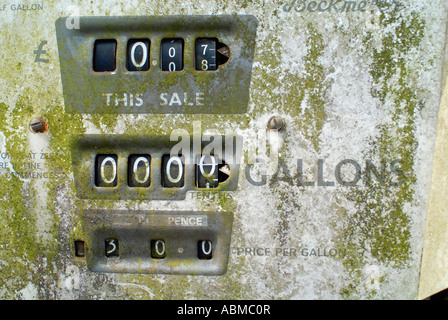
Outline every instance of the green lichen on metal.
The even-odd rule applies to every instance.
[[[293,106],[301,108],[298,126],[306,138],[310,140],[315,150],[318,151],[320,141],[319,137],[326,119],[325,105],[327,94],[330,84],[326,79],[328,72],[319,60],[323,53],[325,48],[325,44],[322,36],[311,23],[307,25],[307,36],[306,41],[307,49],[307,53],[304,60],[305,65],[304,76],[298,81],[290,81],[295,84],[288,95],[298,95],[293,98],[298,100]],[[303,99],[310,107],[303,111],[301,106]]]
[[[290,222],[291,215],[295,215],[301,208],[299,198],[291,192],[292,188],[296,183],[298,177],[296,173],[292,174],[286,163],[284,163],[283,159],[279,159],[278,169],[270,179],[268,184],[270,188],[275,195],[275,209],[278,214],[278,218],[276,222],[276,227],[275,236],[279,242],[280,246],[285,246],[290,242],[289,235],[291,231],[291,227],[293,227]],[[286,149],[287,141],[282,148]]]
[[[38,250],[36,245],[37,241],[34,231],[34,224],[27,209],[27,204],[23,201],[22,190],[22,182],[16,177],[9,179],[4,175],[0,176],[2,200],[0,202],[1,214],[0,218],[2,230],[0,234],[1,252],[1,266],[2,272],[0,276],[1,296],[6,299],[17,298],[17,294],[16,290],[25,287],[28,281],[37,280],[32,269],[32,264],[37,261]]]
[[[76,196],[74,189],[74,183],[71,177],[72,168],[71,147],[71,138],[84,132],[82,117],[79,115],[68,114],[64,112],[64,107],[60,105],[50,105],[45,109],[48,111],[41,113],[49,125],[49,148],[51,156],[47,157],[46,162],[46,167],[56,173],[49,178],[46,183],[48,191],[48,198],[46,206],[55,216],[56,214],[58,205],[55,198],[60,198],[59,202],[65,199],[71,199],[72,205],[64,209],[63,215],[70,218],[72,222],[71,230],[65,230],[61,227],[60,216],[55,217],[55,221],[57,233],[55,237],[59,241],[53,251],[47,254],[52,256],[55,261],[59,259],[59,254],[66,254],[73,255],[72,247],[75,239],[83,239],[81,226],[81,214],[77,208],[81,208],[81,202]],[[68,252],[60,249],[62,248],[71,249]]]
[[[390,106],[391,122],[386,122],[381,126],[379,136],[372,140],[366,153],[366,159],[378,159],[382,164],[389,165],[393,162],[399,160],[398,169],[398,178],[387,178],[382,181],[374,180],[365,187],[348,193],[347,198],[353,201],[356,210],[355,214],[347,217],[347,227],[340,233],[340,245],[345,247],[347,254],[342,261],[348,272],[351,279],[341,291],[342,297],[355,297],[360,294],[360,290],[367,290],[361,280],[363,278],[362,269],[370,256],[370,263],[396,268],[409,268],[411,249],[411,223],[406,206],[412,202],[414,195],[414,187],[416,182],[415,165],[417,142],[415,121],[422,104],[418,97],[419,91],[412,83],[411,78],[417,75],[407,63],[407,54],[414,48],[418,48],[424,35],[425,22],[416,11],[405,17],[398,9],[391,12],[381,14],[381,24],[387,32],[381,37],[382,48],[374,48],[371,43],[372,39],[368,36],[365,40],[365,45],[371,50],[372,62],[370,69],[373,84],[372,95],[380,101],[383,107]],[[366,297],[374,297],[378,292],[371,290]],[[386,281],[384,276],[379,281]]]
[[[310,22],[305,31],[307,36],[305,40],[307,50],[303,60],[304,68],[303,75],[285,74],[283,81],[277,85],[287,86],[286,93],[278,98],[282,100],[282,112],[289,115],[293,116],[295,126],[311,144],[317,152],[320,148],[320,134],[326,119],[325,107],[327,92],[331,84],[324,79],[328,71],[319,60],[325,50],[325,43],[323,37]],[[275,207],[278,214],[276,236],[281,246],[287,245],[290,239],[288,237],[289,232],[295,232],[289,228],[294,228],[289,221],[291,216],[301,209],[300,199],[291,191],[294,186],[300,186],[298,171],[288,166],[282,156],[290,157],[289,147],[294,137],[287,134],[280,134],[284,139],[282,146],[278,153],[282,155],[279,159],[278,170],[270,177],[268,185],[276,199]],[[278,47],[274,44],[269,44],[270,49]],[[277,55],[274,51],[271,55]],[[310,106],[305,108],[304,104]],[[272,57],[268,57],[270,62]]]
[[[2,298],[21,298],[20,290],[27,286],[30,282],[41,288],[39,293],[47,294],[44,284],[53,281],[56,276],[53,262],[57,260],[58,251],[57,236],[58,224],[51,198],[45,206],[39,203],[38,190],[42,188],[39,181],[27,178],[26,174],[31,169],[26,165],[33,164],[35,157],[28,148],[28,121],[35,115],[36,109],[25,94],[18,97],[15,107],[9,108],[2,102],[1,107],[1,122],[2,132],[5,137],[6,154],[9,160],[9,171],[0,176],[3,199],[0,203],[1,209],[1,218],[3,224],[0,242],[2,246],[1,255],[2,271],[1,276]],[[45,235],[41,234],[36,226],[43,215],[49,217],[45,227]]]
[[[256,70],[252,87],[260,94],[251,96],[256,102],[256,112],[279,108],[283,113],[293,116],[294,122],[298,129],[312,145],[319,152],[320,134],[327,117],[325,107],[328,91],[332,83],[326,79],[326,74],[331,73],[320,60],[323,55],[326,43],[323,36],[312,23],[308,23],[304,29],[305,37],[303,41],[307,48],[302,63],[304,67],[303,71],[299,73],[282,71],[281,51],[283,46],[278,37],[274,35],[266,39],[263,44],[257,45],[260,49],[255,59],[260,62],[263,67]],[[281,92],[275,92],[272,88],[283,88]],[[269,97],[269,105],[266,105],[266,97]]]
[[[16,287],[21,288],[25,287],[27,282],[33,278],[33,273],[30,268],[31,263],[36,259],[36,239],[33,230],[33,221],[30,216],[27,209],[29,202],[24,201],[24,184],[17,176],[11,175],[0,175],[1,186],[0,186],[2,197],[0,204],[1,211],[0,216],[2,231],[0,234],[1,256],[1,266],[2,272],[0,276],[0,281],[2,290],[1,295],[8,298],[17,298]],[[4,152],[10,154],[11,158],[10,166],[18,167],[23,164],[27,155],[23,142],[23,135],[14,132],[14,125],[18,123],[17,116],[12,122],[6,115],[9,109],[7,105],[0,103],[1,123],[6,146],[8,141],[14,141],[17,148],[6,150]],[[12,156],[18,156],[21,161],[13,161]],[[17,104],[16,109],[22,108],[22,105]]]
[[[193,12],[234,12],[238,10],[258,14],[265,37],[257,40],[256,65],[252,78],[250,112],[244,115],[115,115],[112,104],[103,114],[82,115],[68,114],[64,110],[60,88],[46,79],[58,74],[55,53],[50,60],[55,68],[52,72],[40,72],[36,66],[16,61],[13,54],[6,54],[5,65],[12,66],[17,74],[4,70],[2,77],[9,85],[6,101],[17,100],[15,105],[0,104],[0,122],[5,140],[6,152],[11,155],[11,164],[16,171],[28,162],[29,144],[26,128],[32,116],[42,116],[49,124],[49,150],[58,156],[45,159],[45,167],[62,174],[50,177],[42,186],[35,181],[24,181],[13,175],[0,174],[0,223],[3,229],[0,235],[0,267],[0,297],[5,298],[21,297],[20,291],[31,282],[38,289],[40,298],[60,297],[53,288],[66,286],[64,275],[69,264],[78,266],[85,281],[80,290],[84,298],[178,299],[201,298],[224,299],[273,298],[294,296],[297,279],[284,277],[282,259],[266,261],[266,270],[253,268],[260,260],[254,257],[230,255],[228,273],[219,277],[118,274],[98,274],[87,271],[84,259],[73,258],[73,251],[66,250],[66,245],[72,246],[75,239],[89,240],[84,230],[83,211],[89,208],[103,208],[116,209],[117,205],[129,210],[137,210],[148,205],[141,191],[138,200],[117,203],[116,199],[91,201],[87,203],[76,196],[74,183],[70,176],[73,170],[70,139],[87,132],[132,136],[142,134],[150,136],[171,134],[172,127],[191,131],[193,121],[201,121],[202,128],[223,130],[230,126],[232,130],[252,130],[254,123],[274,110],[291,117],[290,130],[284,137],[281,154],[286,156],[298,132],[311,144],[308,153],[318,154],[324,144],[320,137],[327,119],[327,106],[332,68],[324,59],[329,37],[340,34],[346,39],[359,31],[340,22],[330,34],[323,34],[327,29],[318,25],[321,21],[341,19],[359,23],[360,15],[339,13],[334,15],[290,12],[286,14],[281,8],[287,1],[257,2],[249,0],[234,5],[221,0],[206,8],[196,4],[187,9],[178,1],[163,1],[156,4],[139,3],[139,14],[187,14]],[[415,197],[413,188],[416,182],[415,163],[417,141],[415,120],[423,106],[415,80],[418,76],[408,58],[414,51],[421,52],[419,45],[425,35],[425,21],[415,12],[408,13],[400,7],[391,12],[380,12],[381,31],[365,32],[363,47],[359,52],[365,50],[373,83],[372,94],[391,114],[390,121],[381,126],[379,135],[372,139],[363,156],[386,163],[400,159],[400,186],[389,186],[397,180],[376,181],[374,175],[370,184],[352,188],[345,196],[356,208],[354,215],[343,201],[331,205],[337,218],[330,218],[330,229],[339,230],[341,223],[345,226],[335,240],[347,255],[339,258],[346,269],[341,296],[348,298],[381,296],[381,290],[365,288],[363,268],[372,261],[382,267],[401,269],[408,267],[412,246],[411,219],[405,210]],[[275,243],[287,246],[300,237],[303,226],[301,218],[301,193],[296,190],[298,178],[293,167],[288,173],[281,171],[269,180],[268,191],[276,200],[273,206],[276,215],[272,221]],[[244,246],[252,244],[242,219],[248,213],[238,200],[224,197],[194,197],[193,204],[200,211],[214,210],[233,211],[235,215],[232,237],[232,246]],[[292,22],[303,29],[293,31],[305,37],[296,39],[300,48],[305,47],[301,72],[289,71],[282,54],[288,25]],[[17,52],[26,52],[31,56],[36,44],[24,35],[27,43],[16,47]],[[47,217],[46,240],[35,227],[43,216]],[[5,32],[5,42],[10,46],[16,39],[13,32]],[[122,14],[132,15],[135,11],[121,2]],[[207,78],[200,73],[195,81],[206,88]],[[116,15],[120,10],[101,9],[100,15]],[[175,83],[167,77],[162,87],[167,89]],[[82,14],[98,15],[98,11],[83,9]],[[45,202],[36,196],[45,187]],[[379,276],[379,283],[389,281],[388,276]],[[41,28],[29,29],[40,37]],[[295,278],[305,276],[302,271],[296,271]],[[279,21],[278,11],[283,17],[288,21]],[[57,10],[49,3],[48,12]],[[16,23],[7,24],[8,29],[16,27]],[[381,47],[374,47],[380,36]],[[57,51],[46,46],[50,54]],[[228,103],[237,104],[232,96]],[[302,267],[299,260],[292,265]],[[25,93],[19,90],[20,85],[25,87]],[[88,173],[82,179],[91,179]],[[324,293],[335,289],[325,288]],[[268,210],[259,215],[269,215]],[[377,1],[380,9],[383,1]],[[48,32],[53,37],[54,29]],[[54,102],[54,97],[62,101]]]
[[[62,106],[51,104],[41,107],[32,102],[26,93],[17,98],[16,107],[10,108],[2,104],[1,126],[5,139],[6,152],[10,158],[10,171],[0,176],[5,200],[0,203],[5,206],[2,211],[2,218],[6,221],[1,243],[8,248],[1,251],[1,262],[6,266],[2,271],[12,268],[12,272],[1,272],[2,277],[8,275],[8,279],[4,283],[2,296],[6,298],[21,298],[20,290],[32,283],[38,288],[37,297],[46,298],[52,295],[51,288],[58,276],[61,254],[68,254],[61,249],[67,247],[67,236],[64,232],[70,233],[70,230],[59,230],[60,223],[56,208],[56,193],[63,191],[63,199],[71,198],[74,194],[71,190],[69,177],[71,170],[71,164],[69,144],[69,135],[80,132],[82,125],[79,117],[65,114]],[[41,136],[44,141],[48,136],[49,144],[49,151],[32,153],[29,147],[28,135],[35,135],[28,131],[28,122],[37,115],[41,116],[49,125],[49,131]],[[38,179],[28,178],[27,174],[36,171],[28,166],[45,160],[44,165],[35,172],[49,172],[48,179]],[[68,213],[76,220],[76,212],[71,208],[72,212]],[[45,200],[44,204],[38,200]]]

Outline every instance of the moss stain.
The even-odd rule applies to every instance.
[[[410,85],[411,71],[406,63],[406,56],[412,48],[418,47],[424,35],[425,22],[413,11],[408,18],[395,10],[388,13],[381,13],[381,27],[392,27],[391,31],[383,35],[381,49],[372,48],[370,36],[366,37],[365,45],[371,48],[372,60],[370,71],[373,82],[372,95],[380,100],[384,106],[391,104],[392,122],[383,124],[378,138],[372,141],[366,155],[366,159],[377,159],[389,164],[400,159],[398,179],[389,179],[383,183],[375,182],[366,189],[362,188],[349,193],[347,198],[353,200],[356,208],[355,214],[349,218],[347,227],[340,235],[340,246],[346,248],[347,255],[342,260],[351,279],[345,287],[341,289],[341,296],[349,298],[360,297],[366,289],[367,298],[372,298],[378,293],[374,290],[367,290],[362,280],[364,276],[361,271],[364,266],[366,257],[371,256],[378,264],[398,268],[406,268],[411,254],[411,222],[405,207],[412,201],[414,194],[413,187],[416,181],[414,168],[417,143],[415,122],[419,105],[416,88]],[[383,276],[379,282],[385,281]],[[398,186],[393,185],[398,182]]]

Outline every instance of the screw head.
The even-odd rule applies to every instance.
[[[273,116],[268,120],[267,127],[268,129],[273,130],[277,130],[279,131],[283,129],[285,125],[283,118],[282,118],[279,116]]]
[[[39,118],[35,118],[33,119],[32,119],[29,125],[29,129],[34,133],[42,133],[47,131],[48,127],[47,123],[43,120]]]

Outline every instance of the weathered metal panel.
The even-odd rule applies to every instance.
[[[425,235],[426,219],[436,207],[429,205],[432,176],[444,159],[432,156],[443,148],[443,142],[435,147],[437,125],[441,95],[448,6],[444,0],[384,1],[380,0],[326,1],[291,0],[285,1],[112,1],[106,2],[77,1],[10,3],[0,4],[1,47],[0,100],[0,294],[3,299],[411,299],[425,298],[446,284],[429,285],[418,295]],[[197,37],[215,37],[212,23],[202,28],[182,25],[183,19],[236,15],[234,20],[226,18],[226,25],[250,15],[256,29],[238,29],[238,36],[229,39],[230,59],[211,80],[204,75],[192,81],[195,71],[167,75],[158,72],[158,55],[149,71],[157,74],[152,81],[166,81],[148,96],[172,100],[176,113],[127,109],[122,96],[109,96],[118,101],[119,110],[106,110],[104,101],[98,101],[99,110],[93,112],[95,83],[82,86],[68,75],[59,36],[83,31],[83,17],[110,17],[114,21],[125,21],[126,35],[120,34],[120,25],[109,32],[123,41],[134,35],[129,29],[129,17],[170,17],[173,30],[158,31],[152,46],[158,51],[160,37],[185,37],[185,68],[192,67],[192,41]],[[96,221],[88,218],[90,212],[123,212],[138,216],[216,213],[222,223],[211,226],[220,240],[219,226],[231,226],[226,272],[220,276],[180,275],[143,273],[97,272],[89,270],[90,253],[102,251],[89,247]],[[108,141],[129,141],[129,149],[150,154],[160,141],[188,142],[194,156],[202,154],[193,147],[207,145],[209,137],[241,137],[242,149],[231,174],[238,184],[209,191],[191,188],[180,198],[174,189],[153,200],[142,189],[131,200],[120,194],[107,198],[80,197],[79,185],[92,185],[95,173],[79,172],[77,144],[85,137],[98,137],[98,150]],[[185,112],[178,88],[188,88],[188,81],[206,89],[215,82],[228,92],[210,97],[212,112]],[[125,143],[108,145],[108,153],[129,156]],[[129,240],[136,229],[135,242],[147,240],[137,225],[122,234]],[[238,50],[253,44],[253,61],[249,47],[245,62],[238,65]],[[189,252],[182,265],[192,264],[192,248],[184,251],[177,240],[177,256]],[[75,240],[85,241],[84,256],[76,256]],[[66,31],[57,34],[56,26],[68,21]],[[194,179],[200,170],[192,166],[187,173]],[[140,145],[148,140],[148,147],[131,145],[138,137]],[[80,52],[88,59],[91,46]],[[40,130],[39,121],[31,122],[38,117],[46,123]],[[118,183],[126,183],[126,175],[118,176]],[[141,37],[146,31],[138,28],[136,37]],[[220,98],[224,100],[223,111],[219,111]],[[81,68],[89,64],[71,61]],[[116,88],[116,94],[132,93]],[[445,246],[438,249],[431,252],[446,252]],[[116,58],[124,65],[123,54]],[[237,75],[239,65],[246,69]],[[179,239],[192,234],[188,230]],[[96,35],[91,29],[84,34]]]

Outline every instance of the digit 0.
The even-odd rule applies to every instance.
[[[200,172],[204,177],[208,178],[212,177],[215,173],[216,164],[216,160],[214,156],[208,156],[204,155],[200,158],[199,165]],[[204,169],[204,161],[206,158],[207,157],[211,159],[211,164],[206,164],[207,166],[211,166],[212,169],[211,169],[209,173],[206,173]]]
[[[144,66],[148,57],[148,54],[146,45],[142,42],[136,42],[132,47],[131,49],[131,53],[130,54],[132,63],[136,68],[140,68]],[[142,57],[140,62],[139,63],[136,61],[135,54],[137,47],[141,47],[142,51]]]
[[[112,184],[115,180],[116,176],[117,166],[115,159],[111,157],[107,157],[103,159],[100,166],[100,175],[103,182],[107,184]],[[106,170],[106,165],[107,163],[111,163],[112,167],[112,174],[110,178],[107,177],[105,172]]]
[[[161,259],[165,258],[166,252],[166,245],[164,240],[151,240],[151,257],[155,259]]]
[[[135,181],[141,184],[142,184],[146,183],[149,177],[150,173],[150,164],[147,158],[145,157],[140,157],[136,159],[133,166],[133,173]],[[145,168],[145,174],[142,180],[141,177],[140,179],[138,172],[138,167],[141,161],[142,163],[143,161]]]
[[[129,71],[135,72],[148,71],[149,69],[150,44],[150,39],[129,39],[127,47],[127,56],[126,63],[128,72]]]
[[[166,250],[165,246],[165,242],[161,240],[157,240],[155,244],[155,249],[156,253],[160,256],[164,256],[165,254],[165,250]]]
[[[212,259],[213,253],[213,248],[212,241],[208,240],[202,240],[198,242],[198,258],[200,259],[204,259],[208,260]]]
[[[182,179],[183,173],[183,169],[182,160],[178,157],[171,157],[168,161],[166,167],[166,174],[168,179],[171,183],[176,184]],[[176,178],[173,178],[171,174],[171,170],[173,162],[176,162],[176,164],[178,167],[178,174]]]
[[[166,71],[172,72],[177,71],[181,71],[183,68],[183,54],[184,40],[180,38],[166,38],[162,39],[161,46],[161,70]]]
[[[208,255],[207,256],[211,254],[212,252],[212,242],[210,241],[202,241],[202,248],[201,248],[204,255]]]
[[[128,157],[128,183],[129,187],[141,187],[146,188],[150,186],[151,181],[151,156],[148,154],[144,155],[133,154]]]
[[[168,53],[170,58],[171,56],[171,58],[175,57],[176,51],[174,47],[170,47]]]

